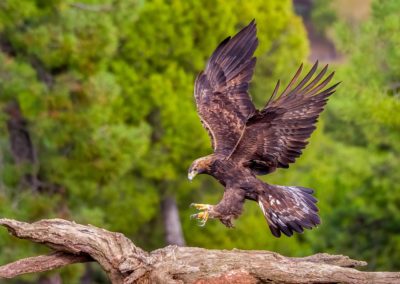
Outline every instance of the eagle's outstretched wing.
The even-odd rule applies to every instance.
[[[335,92],[336,84],[328,88],[324,88],[332,79],[334,72],[322,80],[327,70],[327,65],[312,81],[311,79],[317,69],[318,61],[303,80],[295,86],[296,82],[302,71],[302,65],[298,70],[293,78],[281,95],[277,97],[279,86],[279,81],[270,99],[262,110],[255,112],[253,116],[247,121],[246,127],[237,146],[232,152],[230,157],[250,168],[257,174],[265,174],[274,171],[277,167],[285,168],[289,168],[289,163],[293,163],[297,157],[301,156],[302,151],[308,143],[307,140],[315,129],[315,124],[327,101],[329,96]]]
[[[256,36],[256,26],[254,20],[237,34],[232,39],[229,37],[220,44],[209,59],[205,70],[196,77],[194,93],[198,112],[203,125],[207,130],[212,140],[212,144],[214,152],[226,155],[230,153],[238,141],[247,121],[248,117],[254,113],[255,108],[247,92],[249,83],[251,79],[256,60],[253,54],[258,44],[258,40]]]

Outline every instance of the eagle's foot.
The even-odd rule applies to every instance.
[[[202,210],[206,211],[207,210],[212,210],[210,209],[214,206],[207,204],[203,204],[191,203],[190,206],[196,208],[198,210]]]
[[[208,204],[197,204],[193,203],[189,206],[195,207],[198,210],[202,210],[202,211],[196,214],[192,214],[190,217],[192,218],[190,219],[198,219],[200,222],[199,226],[205,226],[205,225],[207,221],[210,216],[210,210],[212,210],[213,206]]]

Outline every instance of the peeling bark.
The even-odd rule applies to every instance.
[[[11,234],[19,238],[43,244],[55,250],[54,254],[23,259],[0,267],[0,278],[12,278],[22,274],[40,272],[53,269],[77,262],[97,261],[107,274],[112,283],[195,283],[199,284],[208,283],[355,283],[400,283],[400,272],[362,272],[350,267],[367,265],[362,261],[353,260],[345,256],[338,255],[320,254],[302,258],[285,257],[276,253],[265,251],[227,250],[209,250],[201,248],[170,246],[148,253],[137,247],[128,239],[120,233],[114,233],[90,225],[86,226],[60,219],[42,220],[31,224],[8,219],[0,219],[0,224],[8,229]]]

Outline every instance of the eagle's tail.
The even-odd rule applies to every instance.
[[[312,196],[313,190],[308,188],[293,186],[282,186],[265,184],[263,194],[258,195],[258,203],[269,225],[270,230],[275,237],[280,237],[282,231],[287,236],[293,235],[293,232],[303,233],[303,228],[310,229],[321,223],[318,214],[318,209],[316,205],[317,199]]]

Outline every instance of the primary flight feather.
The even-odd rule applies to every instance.
[[[192,216],[200,219],[204,225],[208,218],[216,218],[228,227],[232,227],[232,221],[241,214],[244,201],[248,199],[258,202],[273,235],[278,237],[283,233],[290,236],[295,232],[303,232],[304,228],[310,229],[319,224],[318,210],[312,189],[296,186],[285,186],[271,185],[257,179],[256,175],[268,174],[279,168],[288,168],[302,152],[307,144],[307,140],[315,128],[315,124],[330,95],[334,93],[337,84],[326,88],[335,73],[326,76],[327,65],[314,77],[318,63],[314,65],[305,77],[299,81],[302,70],[302,65],[298,70],[283,92],[279,95],[279,80],[266,106],[259,110],[255,108],[249,95],[248,90],[257,59],[253,56],[258,44],[255,20],[244,28],[232,38],[228,37],[217,48],[208,60],[205,70],[198,75],[195,82],[194,95],[200,119],[210,136],[214,153],[196,160],[190,165],[188,177],[191,181],[196,174],[209,174],[218,180],[225,188],[223,198],[217,205],[193,204],[200,212]]]

